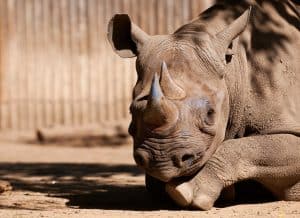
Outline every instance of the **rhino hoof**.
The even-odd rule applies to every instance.
[[[183,207],[187,207],[188,206],[192,203],[193,197],[193,190],[190,184],[188,183],[183,183],[179,185],[173,184],[172,183],[166,185],[166,191],[173,200],[179,205]]]
[[[195,198],[192,203],[191,206],[194,208],[204,210],[210,210],[213,206],[213,202],[209,196],[201,194],[196,197]]]

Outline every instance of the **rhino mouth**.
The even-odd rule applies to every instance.
[[[176,179],[184,177],[191,177],[198,173],[201,168],[201,166],[197,164],[192,165],[194,166],[185,169],[171,168],[164,169],[160,168],[146,170],[147,174],[148,174],[164,182],[169,182]]]
[[[192,176],[196,174],[201,168],[203,164],[203,156],[206,154],[203,152],[196,152],[193,150],[181,149],[175,153],[168,153],[168,155],[154,155],[152,150],[138,148],[134,153],[134,158],[138,166],[145,170],[147,174],[148,174],[164,182],[168,182],[175,178]]]

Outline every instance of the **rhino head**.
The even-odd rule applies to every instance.
[[[170,35],[160,35],[150,36],[133,23],[127,14],[116,14],[111,20],[108,27],[108,38],[115,52],[123,58],[137,57],[136,61],[137,81],[133,91],[133,98],[130,108],[132,119],[129,130],[134,140],[134,158],[137,164],[144,169],[146,173],[162,181],[167,182],[177,177],[194,175],[212,155],[224,139],[229,113],[229,96],[224,76],[227,65],[225,57],[232,42],[246,27],[250,10],[248,10],[224,29],[217,34],[213,35],[206,32],[200,28],[191,28],[187,26]]]

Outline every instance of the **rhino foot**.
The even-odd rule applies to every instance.
[[[212,208],[216,199],[214,193],[212,193],[206,192],[210,189],[206,189],[193,181],[189,181],[191,182],[187,182],[179,184],[174,183],[170,183],[166,185],[166,191],[169,195],[179,206],[184,207],[189,207],[202,210],[208,210]]]

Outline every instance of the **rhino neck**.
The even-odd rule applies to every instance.
[[[229,96],[229,114],[225,136],[225,140],[228,139],[238,138],[243,136],[245,132],[245,121],[246,123],[245,114],[245,109],[246,103],[249,99],[248,92],[248,80],[247,82],[248,69],[245,49],[239,42],[238,38],[234,43],[237,48],[237,52],[234,56],[231,63],[228,66],[226,71],[227,71],[225,78]]]

